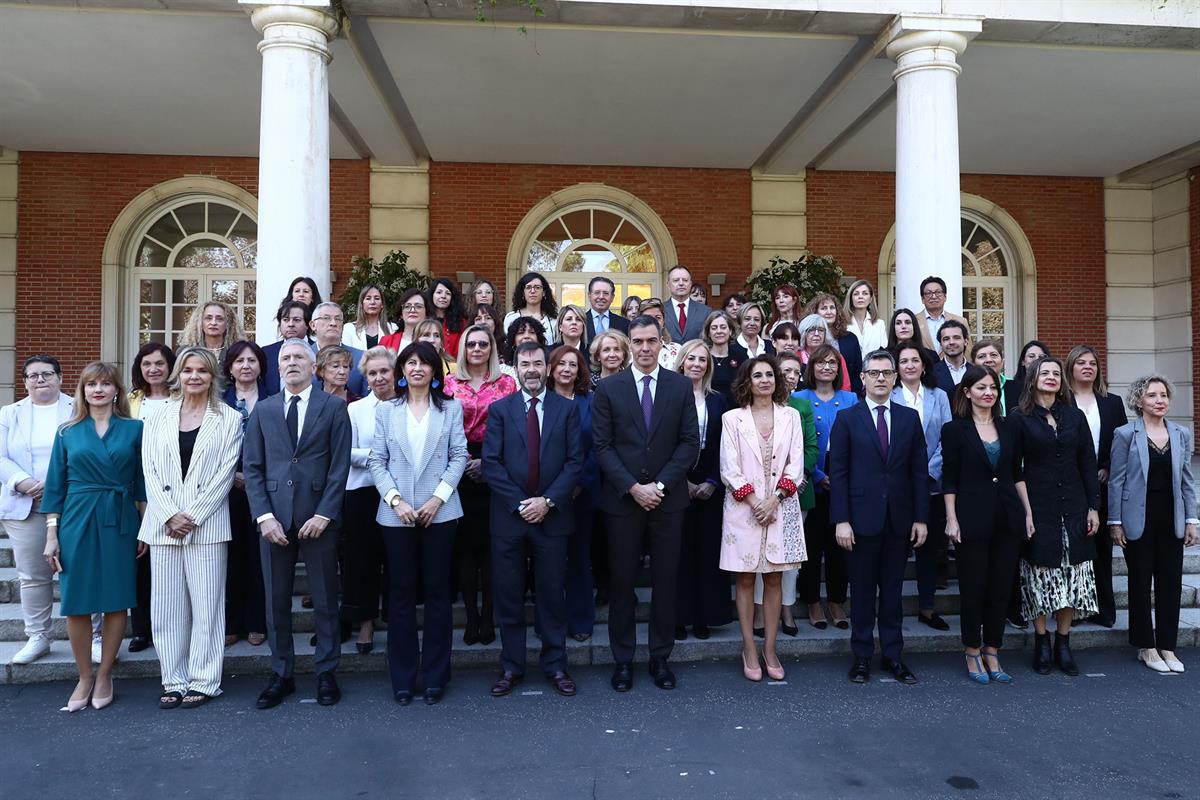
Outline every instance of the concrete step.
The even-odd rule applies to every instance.
[[[14,567],[15,563],[11,540],[4,538],[0,540],[0,568],[5,568]]]
[[[10,662],[20,643],[0,643],[0,682],[18,684],[76,679],[77,674],[67,646],[56,642],[50,655],[30,665],[14,665]],[[779,636],[778,652],[794,673],[803,670],[803,656],[818,654],[850,655],[849,631],[830,628],[821,632],[806,626],[798,637]],[[682,663],[704,660],[736,661],[740,654],[740,639],[736,624],[713,630],[712,638],[702,642],[693,638],[675,644],[671,660]],[[951,631],[935,632],[906,617],[904,623],[905,657],[924,652],[953,652],[961,649],[957,617],[950,617]],[[253,647],[243,641],[225,650],[224,674],[270,674],[270,656],[268,646]],[[1117,625],[1111,630],[1088,625],[1072,631],[1072,649],[1128,646],[1128,613],[1119,611]],[[571,665],[612,664],[607,626],[599,626],[590,640],[581,644],[568,639],[568,660]],[[359,656],[352,641],[343,645],[339,672],[386,672],[386,633],[378,633],[374,653]],[[497,668],[500,651],[500,640],[490,645],[465,646],[456,640],[451,662],[456,669]],[[154,649],[131,655],[123,649],[115,670],[116,678],[157,677],[160,673]],[[1181,615],[1179,649],[1195,647],[1200,633],[1200,609],[1185,609]],[[311,673],[313,652],[306,635],[295,636],[296,673]],[[1034,634],[1009,628],[1005,635],[1005,650],[1029,650]],[[647,681],[643,665],[647,658],[647,625],[638,624],[637,681]],[[528,676],[536,681],[538,642],[530,630],[527,649]],[[1010,654],[1004,661],[1011,671],[1024,677],[1026,657]],[[919,659],[906,658],[919,673]],[[1129,668],[1137,668],[1131,652]]]

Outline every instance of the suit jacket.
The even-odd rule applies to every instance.
[[[609,326],[608,330],[621,332],[627,336],[629,332],[629,321],[620,314],[615,312],[610,308],[608,314],[609,322]],[[596,335],[594,319],[593,320],[592,311],[589,307],[585,312],[586,329],[584,337],[584,343],[585,349],[589,347]]]
[[[831,502],[830,521],[834,524],[850,522],[855,536],[877,536],[882,534],[886,522],[890,521],[893,533],[907,538],[914,522],[927,522],[929,502],[928,456],[919,417],[915,411],[895,402],[891,402],[891,420],[888,456],[885,463],[876,430],[875,418],[865,401],[837,413],[831,433],[828,456],[830,464]]]
[[[658,508],[664,511],[683,511],[689,503],[685,477],[697,460],[699,445],[698,424],[691,381],[682,375],[660,367],[652,412],[650,430],[646,431],[639,390],[632,367],[599,382],[592,401],[593,439],[595,453],[603,477],[602,508],[610,514],[635,514],[642,509],[628,493],[635,483],[664,483],[667,493]]]
[[[863,353],[857,336],[852,333],[847,333],[836,340],[837,348],[841,356],[850,385],[850,390],[860,395],[864,392],[861,378]]]
[[[949,368],[943,359],[938,359],[934,366],[934,373],[938,388],[942,390],[949,398],[953,397],[954,392],[957,387]]]
[[[1122,524],[1127,540],[1140,540],[1145,528],[1149,461],[1149,446],[1144,420],[1139,417],[1115,431],[1111,451],[1108,517],[1107,524]],[[1189,430],[1169,420],[1165,422],[1170,436],[1174,524],[1173,534],[1180,539],[1184,538],[1186,521],[1195,519],[1197,514],[1195,484],[1190,465],[1192,454],[1192,438]]]
[[[339,524],[350,463],[351,427],[346,403],[314,387],[310,395],[299,442],[292,448],[285,420],[285,393],[278,393],[256,403],[247,425],[243,447],[243,470],[246,490],[253,518],[257,519],[267,513],[272,513],[286,531],[297,529],[316,514],[328,518],[331,525]]]
[[[488,422],[482,449],[482,472],[491,490],[491,513],[492,535],[518,535],[529,526],[518,515],[519,503],[532,496],[545,496],[555,503],[542,522],[542,530],[550,536],[568,536],[574,531],[573,494],[580,481],[584,457],[579,407],[550,389],[545,394],[540,436],[538,485],[534,493],[527,490],[529,455],[524,392],[519,391],[493,403],[488,409]]]
[[[680,330],[677,304],[674,298],[666,298],[664,302],[666,306],[665,326],[673,342],[681,345],[690,340],[701,338],[704,324],[712,309],[706,305],[689,298],[686,308],[686,330]]]
[[[720,489],[722,485],[720,470],[720,453],[723,423],[723,416],[728,409],[724,395],[714,391],[705,397],[707,416],[703,447],[699,449],[696,462],[688,474],[687,480],[695,485],[708,481],[715,484]]]
[[[31,398],[27,397],[15,403],[0,408],[0,485],[0,519],[23,520],[29,517],[33,501],[31,497],[16,492],[16,485],[32,476],[33,464],[32,445],[33,423],[33,406]],[[57,423],[59,427],[70,418],[74,405],[73,398],[60,392],[57,402]]]
[[[940,357],[940,346],[937,341],[931,334],[926,317],[926,312],[923,306],[918,306],[922,310],[913,312],[918,317],[918,322],[924,336],[924,340],[934,352],[935,358]],[[946,321],[957,321],[970,328],[965,318],[961,316],[944,309],[943,314]]]
[[[960,419],[948,421],[941,430],[941,444],[943,461],[942,492],[946,495],[955,495],[955,514],[964,541],[986,540],[997,534],[1023,537],[1025,510],[1016,491],[1016,484],[1025,480],[1017,457],[1013,423],[1000,420],[996,422],[1001,450],[997,463],[993,468],[972,419]],[[996,528],[999,520],[1004,527]]]
[[[1096,453],[1098,469],[1106,470],[1110,468],[1111,452],[1115,430],[1127,424],[1128,418],[1124,404],[1118,396],[1111,394],[1097,395],[1096,397],[1101,424],[1097,451]]]
[[[387,502],[388,493],[395,489],[403,500],[416,509],[429,500],[443,483],[451,489],[448,493],[443,487],[440,494],[448,497],[433,518],[435,524],[462,518],[462,506],[457,488],[465,469],[468,458],[467,442],[464,428],[462,406],[457,399],[446,399],[440,412],[431,402],[427,411],[429,415],[426,437],[419,462],[415,461],[407,422],[408,414],[406,404],[399,400],[380,403],[376,409],[374,437],[367,463],[381,498],[375,519],[379,524],[391,527],[413,527],[403,523]]]
[[[173,400],[145,422],[142,444],[142,461],[148,502],[143,516],[138,539],[150,545],[214,544],[232,540],[232,530],[229,517],[228,499],[240,455],[243,436],[241,414],[223,403],[216,409],[207,408],[194,445],[187,476],[183,475],[179,445],[180,401]],[[165,523],[179,511],[189,515],[198,527],[181,540],[167,535]]]
[[[924,387],[923,396],[923,431],[926,445],[930,483],[929,489],[930,493],[940,493],[943,459],[940,444],[941,432],[944,425],[953,418],[946,394],[939,389]],[[906,405],[902,387],[898,386],[893,390],[892,397],[893,405],[897,404]]]
[[[263,381],[269,394],[275,394],[282,391],[282,382],[278,367],[279,352],[283,343],[282,340],[268,345],[263,348],[267,363]],[[363,350],[348,345],[344,345],[351,353],[351,370],[346,384],[349,390],[360,397],[365,397],[370,392],[369,385],[359,371],[358,365],[364,353]],[[310,339],[306,339],[313,353],[314,361],[317,351],[316,343]],[[320,385],[314,370],[313,382],[316,387]]]

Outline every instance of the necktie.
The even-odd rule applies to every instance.
[[[527,444],[529,453],[527,479],[527,491],[532,495],[537,492],[540,474],[540,430],[538,422],[537,409],[538,400],[535,396],[530,401],[527,417]]]
[[[642,377],[643,387],[641,401],[646,431],[649,433],[652,419],[653,399],[651,393],[651,376],[647,375]]]
[[[681,333],[685,331],[687,323],[686,307],[685,303],[681,302],[679,304],[678,320]]]
[[[289,402],[289,406],[286,417],[286,424],[293,449],[295,449],[298,443],[299,428],[298,419],[298,406],[300,399],[300,395],[292,395]]]
[[[608,318],[607,314],[599,314],[596,319],[596,332],[599,334],[608,331]]]
[[[880,405],[875,408],[877,417],[876,426],[884,460],[886,461],[888,457],[889,447],[889,440],[887,423],[885,417],[885,406]]]

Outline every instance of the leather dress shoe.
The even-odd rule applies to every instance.
[[[136,635],[131,638],[128,647],[129,653],[134,653],[146,650],[152,645],[151,637],[144,635]]]
[[[407,706],[411,704],[413,699],[413,695],[411,691],[405,690],[399,690],[394,693],[394,699],[397,704],[403,706]]]
[[[649,672],[652,677],[655,684],[659,689],[668,690],[673,690],[676,685],[676,679],[674,674],[669,667],[666,660],[651,659],[649,663]]]
[[[436,705],[444,698],[444,689],[435,687],[427,687],[424,694],[424,701],[426,705]]]
[[[341,692],[338,686],[333,672],[325,672],[317,675],[317,700],[319,705],[327,706],[336,704],[341,698]]]
[[[688,635],[686,627],[682,625],[676,625],[674,633],[674,637],[676,641],[683,641],[687,639]]]
[[[927,616],[922,613],[918,613],[917,617],[919,622],[935,630],[942,631],[948,631],[950,628],[949,624],[939,615],[935,612],[932,612]]]
[[[864,684],[869,680],[870,674],[870,658],[856,658],[848,674],[851,683]]]
[[[278,706],[285,697],[295,692],[295,685],[294,678],[284,678],[276,674],[272,678],[267,688],[262,691],[256,702],[256,708],[262,710],[268,709]]]
[[[710,638],[711,632],[709,627],[705,625],[694,625],[692,631],[693,635],[699,640],[706,640]]]
[[[893,661],[885,656],[881,656],[880,663],[881,669],[888,672],[894,677],[897,682],[909,685],[915,684],[917,681],[915,674],[900,660]]]
[[[627,692],[631,690],[633,683],[631,664],[627,662],[615,664],[611,679],[611,684],[613,689],[618,692]]]
[[[569,697],[576,695],[576,684],[568,673],[564,671],[559,671],[548,677],[558,694]]]
[[[515,674],[509,671],[504,671],[491,688],[490,692],[492,697],[502,697],[511,693],[514,689],[522,680],[524,676]]]

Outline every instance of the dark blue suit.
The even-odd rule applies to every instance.
[[[917,412],[890,401],[889,447],[886,462],[877,433],[875,415],[868,400],[838,413],[831,432],[829,450],[831,494],[830,519],[833,524],[850,522],[856,542],[849,556],[851,595],[852,650],[856,658],[867,658],[873,655],[877,600],[880,645],[884,656],[899,661],[902,644],[902,584],[913,522],[927,523],[929,503],[928,460],[925,439]]]
[[[938,359],[934,366],[934,373],[937,383],[937,387],[946,393],[947,397],[952,399],[956,385],[947,365],[944,360]]]
[[[543,396],[537,491],[531,492],[526,489],[529,466],[526,395],[523,390],[491,404],[482,453],[482,472],[491,489],[491,540],[493,567],[493,598],[502,642],[501,669],[521,676],[525,670],[526,637],[524,598],[526,580],[525,557],[527,544],[532,556],[536,595],[535,623],[543,641],[539,666],[549,676],[566,669],[565,645],[567,617],[565,594],[568,542],[574,527],[573,494],[579,483],[584,458],[578,407],[550,389]],[[531,497],[546,497],[555,504],[540,524],[526,523],[517,512],[520,502]]]
[[[599,490],[600,476],[592,445],[591,394],[576,394],[573,401],[580,413],[580,428],[584,459],[580,475],[580,492],[574,501],[575,528],[570,538],[566,592],[568,615],[568,635],[591,635],[594,629],[595,607],[593,596],[592,553],[592,531],[596,513],[596,495]]]
[[[278,368],[279,352],[283,342],[281,340],[268,345],[263,348],[267,363],[262,382],[269,395],[277,394],[282,388],[281,378]],[[347,383],[348,390],[361,397],[366,397],[370,392],[369,386],[359,370],[358,364],[365,352],[355,348],[344,345],[351,353],[351,368]],[[314,360],[317,352],[315,343],[310,339],[305,339],[313,353]],[[315,386],[319,383],[314,375],[313,382]]]

